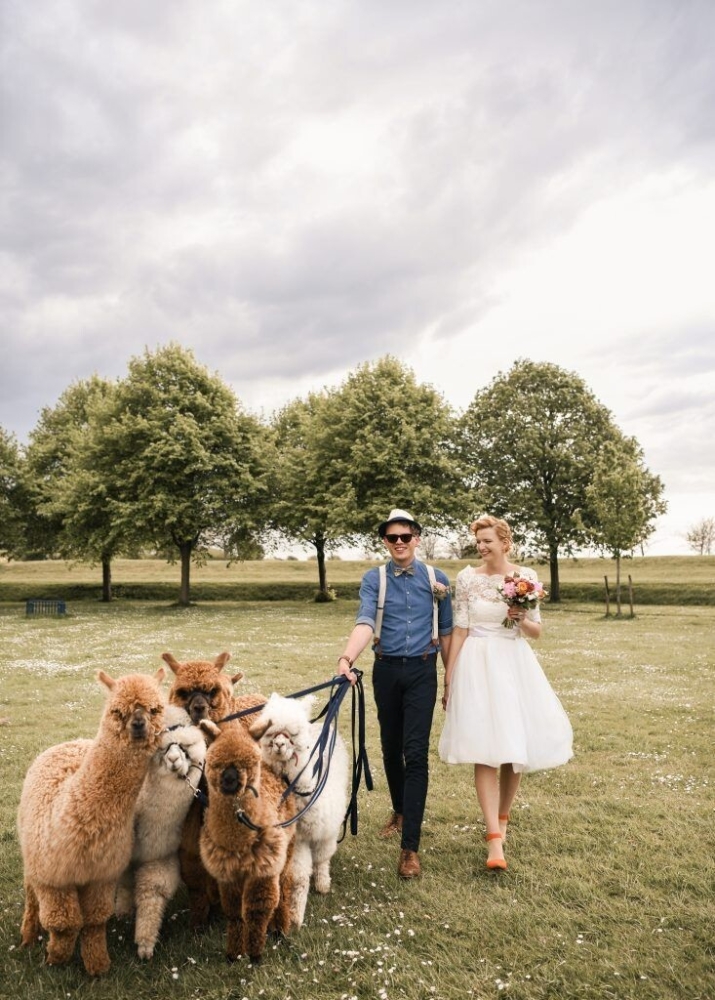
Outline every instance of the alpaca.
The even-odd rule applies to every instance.
[[[347,807],[348,755],[340,734],[336,732],[336,741],[325,785],[317,800],[302,814],[296,825],[296,838],[293,861],[294,891],[294,919],[298,927],[302,927],[312,873],[315,892],[327,894],[331,887],[330,862],[336,850]],[[261,733],[260,744],[264,763],[288,785],[297,778],[295,793],[302,801],[297,805],[300,812],[319,779],[313,772],[316,757],[309,761],[311,751],[320,736],[322,724],[310,722],[310,713],[314,699],[295,700],[272,693],[261,714],[251,728],[250,733]]]
[[[180,663],[167,651],[161,656],[175,675],[169,694],[169,702],[183,708],[188,712],[193,723],[198,725],[202,719],[209,719],[217,723],[228,715],[246,708],[262,705],[266,699],[260,695],[233,696],[233,685],[243,677],[242,671],[230,676],[222,670],[231,657],[228,652],[220,653],[214,661],[197,660]],[[218,889],[213,879],[208,876],[200,858],[199,843],[204,808],[196,799],[190,808],[184,825],[179,853],[181,876],[188,889],[191,929],[199,929],[207,924],[212,906],[219,904]],[[254,720],[249,716],[241,720],[246,727]]]
[[[222,906],[227,919],[227,957],[231,962],[245,953],[252,962],[260,962],[269,929],[285,935],[291,928],[292,892],[291,860],[295,827],[282,828],[276,825],[296,814],[293,796],[283,797],[283,783],[267,768],[263,768],[258,744],[242,725],[228,725],[222,730],[210,720],[204,720],[200,726],[214,737],[205,757],[209,798],[200,837],[201,858],[207,870],[218,884]]]
[[[178,853],[183,825],[203,771],[206,748],[204,733],[192,724],[189,715],[178,706],[168,705],[165,709],[165,729],[161,736],[159,748],[153,756],[137,802],[134,824],[134,842],[130,866],[123,873],[117,892],[116,909],[117,916],[129,916],[136,907],[135,940],[140,958],[152,958],[166,907],[181,882]]]
[[[109,693],[95,740],[80,739],[48,748],[29,767],[23,786],[18,814],[18,830],[24,868],[25,906],[21,932],[23,947],[34,943],[43,927],[50,934],[46,954],[47,965],[60,965],[71,960],[78,936],[83,964],[90,975],[104,974],[111,965],[107,949],[106,922],[113,912],[116,884],[131,858],[134,810],[164,723],[164,704],[159,686],[165,670],[161,667],[155,679],[138,673],[114,680],[100,669],[96,676]]]

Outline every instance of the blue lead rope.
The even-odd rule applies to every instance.
[[[357,676],[353,686],[345,675],[337,675],[327,682],[285,696],[297,699],[327,688],[332,689],[328,701],[314,721],[324,720],[320,733],[303,768],[283,792],[283,799],[296,790],[296,785],[313,758],[317,755],[312,772],[316,779],[315,786],[303,808],[292,817],[275,826],[284,828],[296,823],[307,810],[317,801],[327,782],[338,731],[338,714],[349,685],[352,692],[352,775],[350,800],[342,825],[342,831],[339,842],[344,838],[349,818],[351,835],[356,835],[358,830],[358,812],[357,795],[363,776],[368,792],[374,788],[368,760],[365,741],[365,698],[361,671],[353,668],[352,672]],[[243,717],[263,710],[265,705],[257,705],[229,715],[219,720],[219,724]]]

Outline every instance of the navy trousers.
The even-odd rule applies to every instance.
[[[402,848],[418,851],[428,786],[428,759],[430,734],[437,694],[436,653],[425,659],[383,656],[375,659],[372,676],[374,697],[377,708],[384,768],[394,812],[403,815]]]

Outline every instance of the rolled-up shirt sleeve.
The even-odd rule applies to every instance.
[[[377,607],[379,587],[379,570],[375,568],[367,572],[362,578],[359,594],[360,602],[355,624],[367,624],[374,630],[376,622]]]
[[[448,577],[442,571],[436,570],[436,579],[450,589],[450,593],[438,604],[438,635],[449,635],[453,630],[453,613],[450,583]]]

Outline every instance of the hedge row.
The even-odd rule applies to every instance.
[[[314,583],[307,582],[261,584],[249,583],[198,583],[191,586],[191,598],[193,602],[225,601],[230,602],[253,601],[314,601],[317,589]],[[703,584],[678,585],[649,583],[634,586],[634,603],[642,605],[715,605],[715,587]],[[68,601],[101,600],[101,587],[94,584],[41,585],[31,588],[26,584],[0,584],[0,603],[22,602],[32,598],[52,598]],[[113,586],[114,599],[177,602],[179,591],[178,583],[118,583]],[[562,601],[606,604],[603,583],[561,583]],[[358,597],[359,581],[331,586],[338,598],[354,600]],[[622,588],[621,598],[624,605],[628,604],[628,588]],[[616,598],[611,592],[612,606]]]

